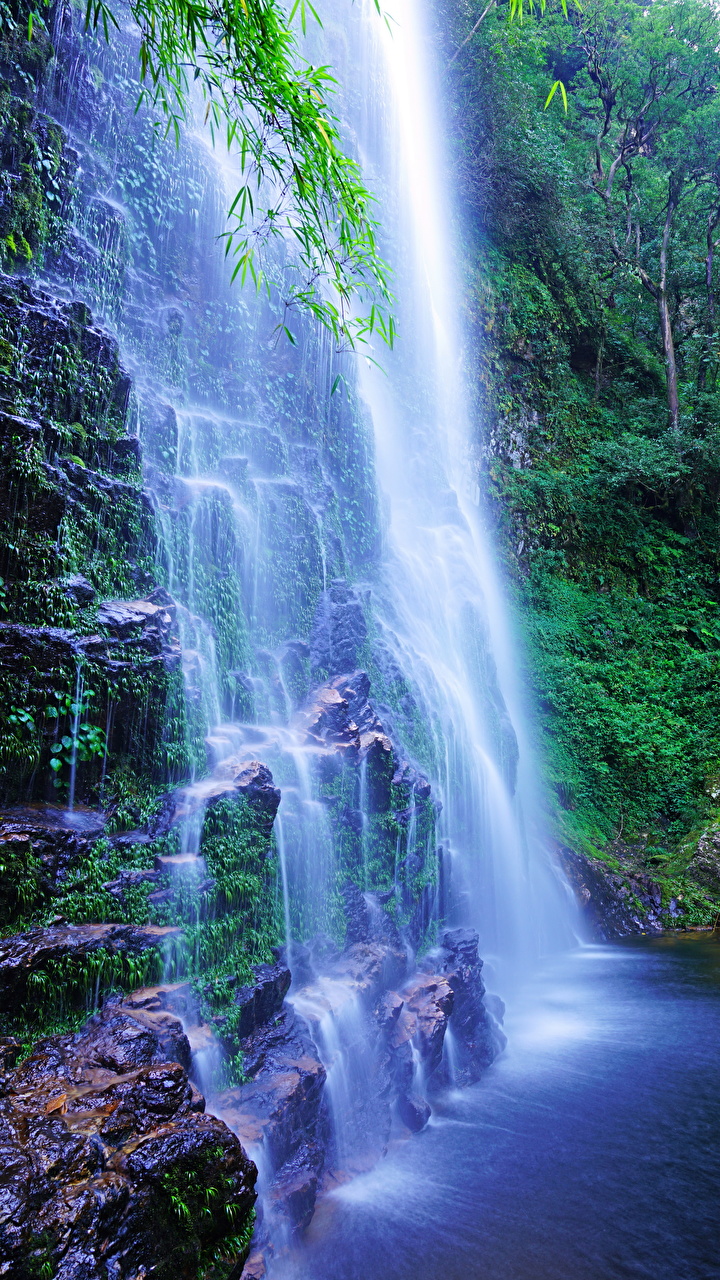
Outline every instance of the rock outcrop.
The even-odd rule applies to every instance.
[[[85,1000],[89,983],[84,978],[84,972],[91,957],[99,958],[100,966],[96,972],[97,983],[101,982],[102,968],[105,962],[135,960],[149,953],[161,965],[172,947],[182,940],[181,928],[150,925],[138,926],[119,923],[74,925],[66,924],[34,929],[0,940],[0,996],[4,1012],[15,1011],[27,1000],[29,987],[36,975],[46,975],[46,983],[52,988],[58,983],[67,985],[68,999],[75,986],[78,999]],[[108,962],[109,977],[119,975]],[[34,993],[37,1000],[45,993],[39,990]]]
[[[323,1094],[326,1072],[304,1020],[286,1005],[282,1011],[241,1042],[244,1072],[248,1078],[247,1083],[219,1094],[213,1101],[213,1106],[251,1152],[262,1149],[264,1164],[272,1171],[266,1193],[266,1207],[275,1219],[281,1219],[291,1231],[306,1228],[313,1213],[327,1152],[328,1120]]]
[[[354,761],[362,759],[374,750],[392,754],[392,744],[369,700],[370,680],[366,672],[357,670],[349,674],[339,675],[313,692],[306,707],[297,715],[296,723],[309,745],[321,745],[346,755]]]
[[[598,859],[593,859],[559,844],[556,851],[590,935],[603,941],[639,933],[658,933],[673,923],[673,918],[679,914],[676,904],[669,904],[667,912],[663,913],[661,888],[649,875],[637,872],[619,873]]]
[[[128,1009],[119,1001],[108,1003],[79,1034],[52,1037],[40,1042],[22,1066],[5,1071],[0,1088],[0,1115],[2,1119],[0,1186],[0,1271],[23,1280],[50,1273],[59,1280],[123,1280],[147,1274],[170,1280],[195,1280],[202,1259],[250,1223],[255,1196],[256,1170],[233,1133],[218,1118],[204,1114],[204,1100],[186,1076],[190,1050],[178,1018]],[[12,1044],[2,1046],[6,1067],[12,1056]],[[243,1258],[229,1252],[229,1260],[241,1264]]]

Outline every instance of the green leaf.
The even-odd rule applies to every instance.
[[[567,95],[564,83],[560,80],[556,80],[553,84],[551,88],[544,105],[546,111],[559,87],[560,90],[565,112],[567,115],[568,106]]]

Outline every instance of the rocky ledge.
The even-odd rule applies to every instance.
[[[178,1017],[129,1008],[119,999],[109,1002],[78,1034],[52,1037],[39,1042],[26,1062],[11,1069],[21,1047],[7,1037],[0,1046],[4,1074],[0,1083],[0,1274],[28,1280],[47,1274],[62,1280],[108,1280],[112,1277],[144,1276],[192,1280],[217,1256],[240,1269],[251,1230],[256,1169],[229,1128],[217,1117],[204,1114],[205,1101],[187,1076],[191,1050]]]
[[[556,848],[558,858],[577,902],[582,918],[592,937],[605,940],[643,933],[659,933],[672,926],[674,917],[680,915],[676,905],[671,903],[666,911],[662,911],[662,889],[650,875],[635,871],[620,874],[598,859],[594,859],[560,844]]]

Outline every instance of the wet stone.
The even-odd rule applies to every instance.
[[[161,1024],[145,1011],[129,1012],[119,1001],[111,1002],[76,1035],[56,1036],[40,1042],[25,1063],[5,1076],[0,1087],[0,1255],[1,1274],[30,1277],[42,1263],[63,1280],[95,1280],[151,1274],[163,1280],[190,1274],[201,1249],[211,1248],[246,1222],[254,1204],[256,1171],[234,1134],[218,1118],[204,1114],[204,1100],[189,1080],[183,1062],[189,1059],[189,1047],[178,1018],[163,1012]],[[201,1212],[210,1197],[216,1212],[210,1215]],[[175,1207],[179,1197],[188,1211],[179,1217]]]

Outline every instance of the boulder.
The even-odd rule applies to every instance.
[[[92,604],[96,597],[96,590],[86,577],[81,574],[77,573],[68,576],[64,578],[62,584],[67,595],[78,605],[85,605]]]
[[[187,788],[175,793],[171,824],[185,820],[201,809],[209,810],[224,800],[244,800],[251,806],[262,832],[269,837],[281,797],[281,791],[275,787],[271,771],[264,763],[254,760],[229,760],[222,763],[211,776],[192,788]]]
[[[359,761],[375,751],[392,755],[392,744],[369,701],[370,679],[366,672],[358,670],[349,674],[337,676],[313,692],[307,706],[296,716],[296,725],[308,745],[324,746],[345,755],[353,761]]]
[[[110,637],[120,641],[142,640],[147,651],[158,652],[170,642],[172,629],[176,618],[177,609],[172,599],[164,592],[168,602],[155,602],[149,598],[141,600],[125,601],[112,600],[103,602],[98,608],[97,623]]]
[[[23,1065],[6,1074],[0,1086],[0,1116],[2,1120],[0,1179],[0,1272],[26,1280],[46,1272],[63,1280],[123,1280],[149,1273],[161,1280],[196,1277],[199,1254],[237,1232],[247,1222],[255,1200],[256,1169],[230,1130],[218,1118],[204,1114],[204,1100],[187,1077],[183,1061],[189,1060],[189,1048],[178,1019],[166,1014],[161,1028],[142,1020],[117,1001],[110,1003],[76,1035],[56,1036],[40,1042]]]

